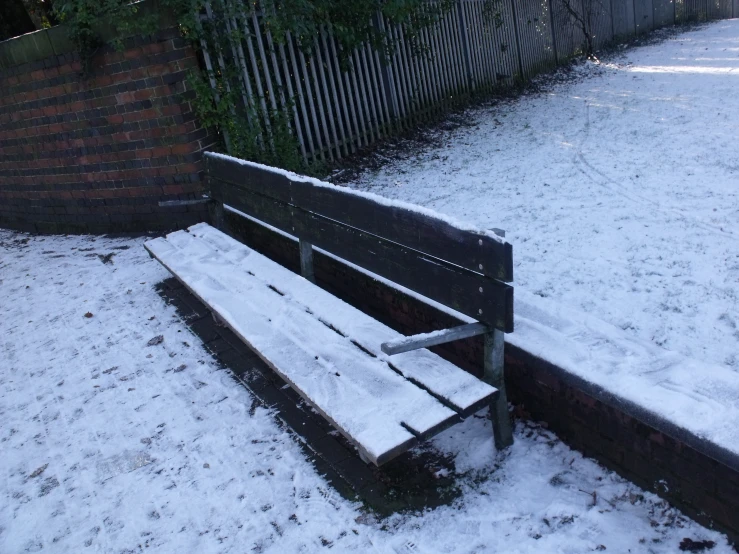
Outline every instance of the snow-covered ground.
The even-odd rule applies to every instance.
[[[548,92],[469,113],[473,126],[436,134],[433,146],[393,162],[379,172],[362,175],[358,188],[434,209],[485,228],[503,227],[514,246],[515,282],[519,299],[543,298],[603,320],[623,330],[624,334],[708,364],[722,365],[739,372],[739,20],[727,20],[669,38],[665,42],[630,50],[599,65],[590,63],[578,66],[579,82],[551,86]]]
[[[378,520],[338,494],[318,475],[290,434],[218,365],[153,287],[169,274],[143,251],[143,240],[82,237],[31,237],[0,230],[0,552],[210,552],[509,552],[677,552],[682,538],[716,541],[712,552],[732,552],[724,537],[683,518],[660,500],[574,453],[543,429],[519,424],[512,450],[496,459],[486,418],[472,418],[435,438],[434,447],[453,456],[462,495],[450,506]],[[607,379],[670,410],[688,413],[718,439],[734,439],[738,361],[739,225],[739,155],[735,144],[739,126],[739,21],[723,21],[654,46],[637,49],[611,64],[583,69],[584,82],[555,88],[551,93],[474,114],[478,126],[442,137],[448,144],[363,179],[362,188],[427,206],[479,225],[505,227],[515,246],[518,330],[509,338],[595,379]],[[711,368],[706,389],[693,393],[687,388],[704,363]],[[699,364],[671,355],[659,347],[696,359]],[[640,371],[625,378],[632,364]],[[653,380],[663,370],[670,378]]]
[[[334,552],[569,552],[676,552],[682,539],[716,541],[712,553],[732,552],[724,537],[685,519],[652,494],[646,493],[567,448],[543,429],[518,424],[516,442],[508,454],[495,458],[490,427],[485,418],[472,418],[437,437],[433,446],[454,456],[462,495],[452,505],[380,521],[340,496],[313,469],[294,438],[276,423],[269,409],[255,406],[251,394],[216,363],[154,287],[169,274],[143,251],[143,240],[84,237],[31,237],[0,230],[0,552],[145,552],[317,552],[332,548]]]

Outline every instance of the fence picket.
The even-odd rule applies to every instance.
[[[257,118],[256,127],[267,135],[259,138],[262,144],[273,144],[272,114],[282,111],[287,117],[287,124],[305,161],[342,158],[399,129],[405,129],[458,102],[460,98],[514,82],[514,77],[527,78],[570,57],[580,50],[584,36],[560,0],[502,0],[496,3],[497,12],[495,25],[485,18],[486,0],[457,0],[455,7],[441,16],[434,24],[417,32],[412,45],[406,26],[394,24],[378,13],[371,22],[395,42],[395,46],[386,58],[366,44],[348,54],[349,68],[342,64],[338,42],[325,28],[315,37],[309,55],[288,32],[283,40],[274,40],[261,12],[245,0],[208,0],[201,21],[211,21],[212,36],[200,39],[204,59],[217,103],[220,99],[214,74],[229,75],[228,66],[233,66],[234,81],[225,80],[226,92],[235,91],[243,104],[231,112]],[[739,16],[739,0],[578,0],[573,5],[587,20],[596,47],[667,25]],[[224,12],[214,16],[212,1]],[[225,42],[219,42],[221,32],[227,34]]]

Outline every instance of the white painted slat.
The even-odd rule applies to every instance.
[[[400,334],[360,311],[352,307],[282,266],[272,267],[275,263],[207,224],[203,223],[190,227],[189,232],[207,242],[220,252],[242,272],[253,272],[255,277],[277,288],[293,301],[312,311],[314,315],[356,341],[378,358],[391,364],[404,376],[416,382],[457,411],[466,414],[488,401],[496,390],[473,376],[425,349],[389,356],[382,352],[380,344],[404,338]]]
[[[379,465],[415,444],[417,435],[429,435],[457,420],[455,413],[387,367],[385,363],[366,354],[348,338],[336,333],[288,296],[282,296],[270,288],[267,283],[243,271],[236,271],[232,260],[242,256],[241,263],[261,256],[247,248],[229,260],[210,244],[184,231],[169,234],[167,238],[146,242],[146,248],[207,305],[212,309],[248,344],[287,381],[351,440],[357,444],[366,457]],[[268,271],[281,267],[263,257]]]

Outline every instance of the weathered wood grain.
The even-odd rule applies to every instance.
[[[512,245],[484,233],[462,229],[442,219],[420,212],[382,203],[370,198],[360,196],[347,189],[339,187],[317,185],[311,182],[288,178],[286,175],[253,165],[236,163],[225,158],[205,153],[207,174],[213,179],[229,183],[241,189],[266,196],[367,232],[465,268],[502,281],[513,281]]]
[[[280,200],[255,193],[245,188],[211,178],[211,194],[219,200],[251,216],[390,280],[505,332],[513,332],[513,288],[497,280],[429,256],[404,246],[339,222],[302,209]]]

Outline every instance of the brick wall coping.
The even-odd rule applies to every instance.
[[[516,309],[518,313],[515,332],[506,337],[507,342],[518,349],[523,355],[537,358],[554,374],[569,384],[716,460],[739,470],[739,374],[728,367],[688,358],[631,336],[603,321],[517,290]]]
[[[627,399],[561,367],[529,352],[520,346],[514,345],[508,341],[506,347],[513,349],[513,356],[528,363],[542,368],[552,375],[571,386],[615,409],[692,448],[709,458],[739,471],[739,455],[734,451],[718,443],[678,425],[672,421],[642,405]]]

